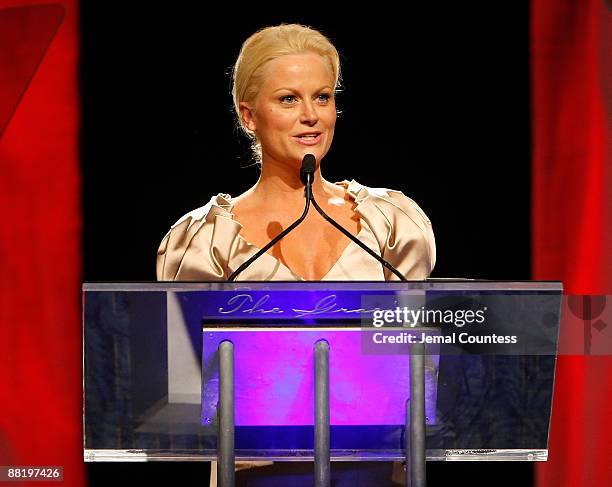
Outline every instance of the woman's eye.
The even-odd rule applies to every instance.
[[[322,102],[327,102],[330,100],[331,96],[328,94],[319,94],[318,96],[318,100]]]
[[[288,103],[290,104],[295,102],[296,98],[294,95],[287,95],[282,97],[281,97],[280,101],[283,103]]]

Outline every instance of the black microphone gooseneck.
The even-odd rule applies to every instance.
[[[286,229],[279,234],[260,250],[241,265],[229,276],[228,281],[234,281],[236,277],[269,249],[275,245],[280,240],[300,224],[305,218],[309,210],[312,197],[312,182],[315,168],[316,160],[312,154],[307,154],[303,159],[300,171],[300,177],[305,186],[305,197],[306,201],[304,211],[300,217]]]

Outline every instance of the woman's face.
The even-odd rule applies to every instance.
[[[334,77],[330,66],[323,57],[315,53],[285,55],[268,62],[263,68],[263,83],[253,103],[240,103],[241,113],[246,126],[255,133],[262,147],[263,163],[271,159],[279,162],[299,165],[305,154],[311,153],[316,157],[317,161],[321,161],[330,148],[333,138],[336,119],[336,111],[334,95]]]

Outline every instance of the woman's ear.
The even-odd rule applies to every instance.
[[[254,109],[249,103],[245,102],[240,102],[239,105],[240,112],[240,116],[244,126],[251,131],[254,132],[256,131],[256,125],[254,119]]]

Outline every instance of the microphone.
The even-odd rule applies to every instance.
[[[309,183],[307,177],[310,174],[310,185],[314,177],[314,173],[316,165],[316,157],[312,154],[306,154],[303,159],[300,171],[300,179],[306,187]]]
[[[241,265],[229,276],[228,281],[234,281],[236,277],[253,263],[257,259],[286,235],[299,225],[305,218],[309,210],[312,197],[312,191],[311,187],[314,176],[314,172],[316,165],[316,158],[311,154],[306,154],[303,159],[300,171],[300,179],[305,185],[305,197],[306,201],[304,210],[301,216],[293,223],[250,258]]]
[[[302,182],[305,186],[305,191],[306,205],[309,206],[312,199],[312,184],[314,177],[314,173],[316,165],[316,157],[312,154],[306,154],[303,159],[302,164],[300,171],[300,178]]]

